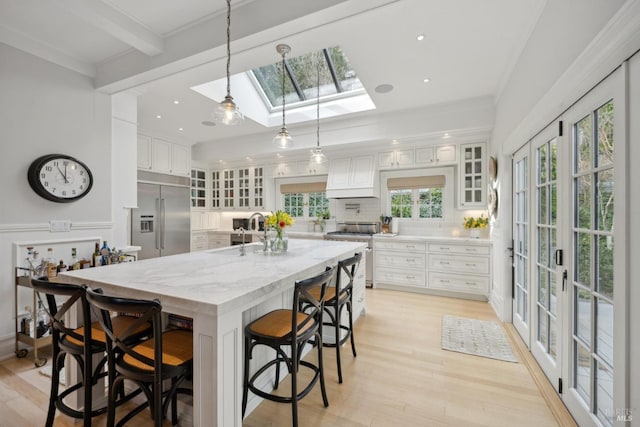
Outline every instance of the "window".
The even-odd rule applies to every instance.
[[[389,215],[402,221],[423,221],[427,222],[444,221],[455,221],[454,190],[454,183],[455,167],[446,167],[411,169],[383,171],[380,176],[381,192],[380,206],[383,215]]]
[[[282,209],[294,218],[316,218],[329,210],[329,201],[326,196],[326,182],[298,182],[294,183],[284,183],[280,185],[280,192],[282,195]]]

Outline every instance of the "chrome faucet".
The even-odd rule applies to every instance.
[[[249,230],[254,231],[259,231],[259,220],[256,224],[255,228],[253,228],[251,224],[252,224],[253,219],[257,217],[257,218],[262,220],[264,224],[265,221],[266,223],[266,219],[263,214],[259,212],[255,212],[249,217],[248,222],[248,226]],[[263,250],[266,251],[268,247],[267,232],[267,227],[265,226],[263,232],[264,230],[263,243]]]
[[[245,242],[245,231],[243,227],[241,227],[236,231],[239,231],[241,233],[242,239],[240,250],[240,254],[241,256],[245,256],[246,255]]]

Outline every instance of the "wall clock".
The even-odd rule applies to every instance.
[[[495,181],[497,177],[497,167],[498,169],[497,160],[495,157],[491,156],[489,160],[488,168],[489,170],[489,175],[492,181]]]
[[[498,197],[496,189],[491,185],[489,185],[488,188],[487,198],[488,206],[488,210],[490,215],[495,218],[497,217],[498,210]]]
[[[59,154],[48,154],[40,157],[34,160],[29,167],[28,172],[28,181],[32,189],[40,196],[50,201],[63,203],[75,201],[85,196],[91,190],[93,183],[93,177],[88,167],[80,161],[70,156]]]

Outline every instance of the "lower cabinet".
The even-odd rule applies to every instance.
[[[365,290],[366,286],[365,277],[366,266],[361,263],[356,273],[354,278],[353,289],[353,306],[352,308],[354,321],[364,312],[365,308]],[[364,256],[363,261],[364,263]]]
[[[427,238],[411,238],[406,240],[397,237],[374,239],[374,287],[390,288],[427,293],[433,293],[477,299],[488,299],[491,277],[491,244],[487,242],[476,242],[437,239],[437,241]]]
[[[210,231],[208,238],[208,249],[215,249],[230,246],[230,233],[211,233]]]
[[[208,249],[208,238],[206,232],[192,232],[191,237],[191,251],[197,251],[204,250]]]
[[[374,286],[378,285],[383,288],[384,285],[417,287],[424,288],[426,285],[426,244],[423,242],[407,241],[399,241],[395,240],[374,240]]]

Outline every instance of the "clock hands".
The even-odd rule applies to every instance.
[[[56,166],[61,175],[63,176],[65,184],[66,183],[68,183],[68,180],[66,174],[66,164],[65,166],[65,172],[62,171],[59,167],[60,166]]]

